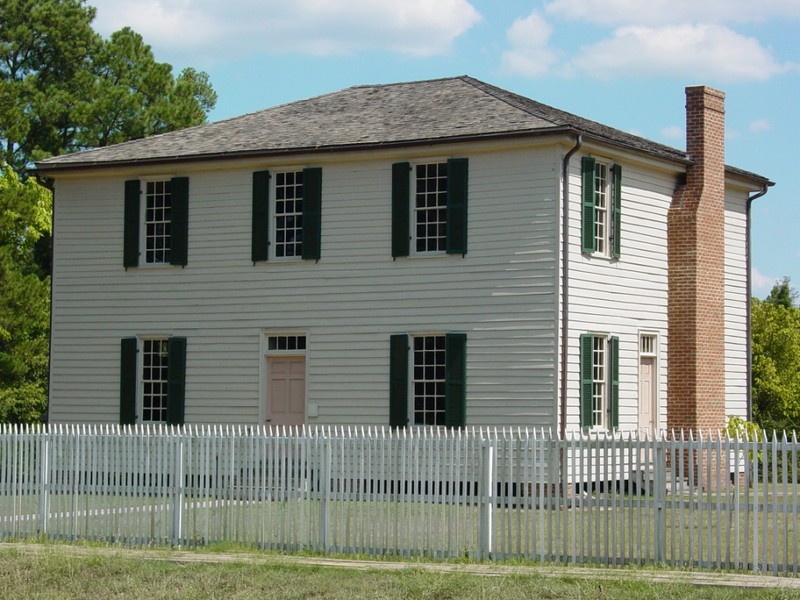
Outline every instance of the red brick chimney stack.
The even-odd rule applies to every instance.
[[[724,92],[702,86],[686,87],[686,124],[687,152],[692,162],[687,170],[685,183],[677,185],[668,217],[669,271],[668,346],[668,429],[717,430],[725,427],[724,286]]]

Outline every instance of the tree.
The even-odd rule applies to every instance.
[[[785,278],[774,286],[766,300],[752,299],[752,364],[754,420],[766,429],[800,429],[800,309],[795,303],[798,295],[791,290],[789,278]]]
[[[126,27],[113,34],[105,41],[90,27],[96,10],[85,4],[85,0],[0,0],[0,93],[3,100],[0,110],[0,163],[8,163],[23,177],[33,161],[52,155],[115,143],[204,123],[208,112],[215,106],[217,97],[205,73],[187,67],[175,78],[170,64],[156,62],[150,47],[138,33]]]
[[[3,167],[0,182],[0,422],[36,422],[46,406],[48,383],[49,304],[50,278],[42,273],[37,261],[36,251],[38,242],[51,233],[51,193],[31,179],[22,183],[10,167]]]
[[[78,74],[86,69],[90,54],[96,48],[101,38],[90,28],[96,9],[85,5],[85,0],[0,0],[0,92],[4,101],[0,113],[0,161],[13,166],[17,172],[23,172],[38,155],[57,154],[67,147],[71,129],[72,109],[81,93]]]

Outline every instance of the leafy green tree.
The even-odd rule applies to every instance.
[[[752,365],[754,418],[764,429],[800,429],[800,309],[796,304],[797,294],[791,290],[789,278],[785,278],[775,285],[766,300],[752,299]]]
[[[42,275],[37,259],[37,245],[42,238],[49,236],[51,229],[51,193],[31,179],[22,183],[10,167],[3,167],[0,182],[0,422],[36,422],[46,407],[48,383],[48,364],[50,277]]]
[[[217,97],[205,73],[187,67],[175,78],[170,64],[156,61],[150,48],[138,33],[126,27],[113,34],[105,41],[90,27],[96,11],[83,0],[0,0],[0,96],[3,100],[0,110],[0,164],[7,163],[23,176],[34,160],[76,150],[106,145],[204,123],[208,112],[215,106]]]
[[[98,147],[187,127],[205,122],[207,112],[215,106],[217,97],[209,82],[207,74],[188,68],[174,79],[170,64],[156,62],[150,47],[139,34],[127,27],[112,34],[109,40],[102,42],[92,59],[91,72],[82,74],[85,81],[82,85],[88,92],[75,110],[77,129],[74,140],[75,147]]]
[[[85,0],[0,0],[0,96],[3,100],[0,110],[0,163],[6,162],[21,173],[39,156],[57,154],[67,148],[73,129],[71,113],[81,93],[78,74],[86,69],[90,55],[101,40],[91,27],[96,9],[85,5]]]

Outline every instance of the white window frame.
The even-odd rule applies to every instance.
[[[172,248],[172,180],[170,176],[154,178],[145,178],[141,180],[144,188],[140,211],[140,242],[141,254],[143,258],[142,265],[151,266],[170,265],[170,260]],[[169,235],[151,236],[155,239],[159,237],[165,239],[169,247],[160,249],[165,252],[161,261],[150,255],[159,251],[155,249],[151,251],[148,246],[148,241],[151,237],[148,233],[148,227],[150,223],[156,224],[160,223],[169,225]],[[170,216],[169,220],[161,219],[148,220],[148,206],[150,199],[158,196],[169,197],[169,208]],[[158,186],[159,184],[169,188],[169,193],[163,192],[150,192],[151,186]]]
[[[302,259],[303,212],[304,188],[303,178],[304,172],[303,168],[286,168],[275,170],[271,178],[270,203],[269,212],[270,218],[269,229],[269,259],[274,260],[298,260]],[[278,198],[282,189],[292,189],[296,192],[298,187],[302,188],[302,193],[299,197],[287,198]],[[279,241],[279,234],[283,229],[284,233],[292,230],[295,234],[295,239],[289,243],[285,240]],[[291,211],[277,211],[282,202],[299,202],[299,211],[296,203]],[[278,227],[279,220],[286,217],[294,218],[295,227]],[[280,181],[290,175],[296,179],[292,184]],[[292,250],[292,254],[287,255],[285,251],[289,246]],[[299,242],[295,241],[298,234],[302,237]],[[296,183],[299,176],[300,184]]]
[[[611,373],[609,361],[609,344],[610,336],[606,334],[592,334],[592,429],[606,431],[610,429],[611,416],[610,411],[611,406],[610,395],[611,383],[610,379]]]
[[[137,385],[137,423],[167,423],[167,394],[169,378],[168,347],[169,337],[160,335],[138,336]],[[148,344],[155,342],[162,344],[162,354],[167,363],[165,377],[156,379],[152,377],[145,379],[147,366]],[[154,396],[158,395],[162,400],[161,405],[156,409],[162,414],[160,419],[146,418],[145,411],[153,408],[145,409],[145,401],[148,395]],[[161,394],[148,394],[146,390],[148,384],[161,386]]]
[[[412,163],[411,178],[410,226],[411,230],[411,253],[418,256],[431,255],[446,255],[447,231],[447,204],[448,192],[447,188],[448,164],[446,159],[431,159]],[[419,190],[421,177],[417,174],[420,168],[428,169],[433,168],[438,169],[435,177],[439,182],[438,189],[433,192],[429,190]],[[418,194],[437,194],[439,202],[435,207],[418,207]],[[421,225],[418,220],[423,212],[432,213],[438,210],[438,219],[432,222],[423,221]],[[434,235],[419,236],[419,228],[425,226],[442,228]],[[427,247],[431,240],[435,240],[436,249],[419,249],[418,245],[423,239]],[[434,180],[430,173],[426,173],[424,178],[428,180]],[[443,184],[445,189],[440,189]]]
[[[444,426],[446,409],[445,388],[446,346],[446,335],[440,332],[430,333],[411,334],[410,339],[411,349],[409,355],[409,423],[413,426]],[[424,354],[422,363],[417,365],[417,341],[424,343],[427,339],[434,339],[435,348],[429,350],[423,349],[419,350]],[[436,362],[429,364],[425,361],[429,358],[434,358]],[[430,414],[434,416],[430,423],[425,417]],[[417,409],[418,399],[423,406]],[[416,419],[420,412],[421,422]],[[417,389],[421,389],[422,393],[418,394]],[[428,355],[433,352],[433,356]]]
[[[612,229],[613,189],[611,163],[597,160],[595,164],[594,177],[594,244],[595,254],[606,257],[611,257]]]

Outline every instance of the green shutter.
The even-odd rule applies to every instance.
[[[611,428],[615,429],[619,427],[619,338],[612,336],[609,341],[609,345],[610,385],[609,401],[610,405]]]
[[[126,180],[124,188],[124,227],[123,266],[126,268],[138,266],[139,258],[140,212],[140,180]]]
[[[405,427],[408,423],[408,344],[408,336],[404,334],[398,334],[390,336],[390,384],[389,413],[390,427]]]
[[[269,253],[269,191],[270,173],[267,169],[252,173],[252,225],[251,258],[253,262],[267,260]]]
[[[321,207],[322,185],[322,168],[305,168],[303,172],[303,221],[302,258],[308,260],[319,260],[321,255]]]
[[[595,227],[594,219],[595,213],[595,158],[584,156],[581,164],[582,174],[582,252],[590,254],[595,251],[594,229]]]
[[[584,334],[580,336],[580,426],[583,428],[591,428],[593,425],[593,404],[592,400],[593,384],[593,336],[588,334]]]
[[[616,164],[611,167],[612,173],[613,201],[612,216],[613,237],[612,244],[612,256],[619,259],[621,252],[621,192],[622,170],[621,165]]]
[[[445,426],[450,427],[464,427],[466,423],[466,334],[460,333],[448,333],[445,337]]]
[[[446,237],[446,253],[451,254],[466,254],[467,250],[468,216],[468,158],[457,158],[447,160],[447,197],[446,218],[447,222]]]
[[[411,165],[407,162],[392,164],[392,257],[409,256],[410,250],[410,179]]]
[[[184,424],[185,400],[186,347],[187,345],[186,338],[180,337],[171,337],[168,342],[168,376],[167,399],[167,424],[180,425]]]
[[[137,392],[137,338],[124,338],[121,340],[120,381],[120,424],[125,425],[132,425],[136,423]]]
[[[185,177],[176,177],[171,179],[171,217],[170,264],[175,265],[186,266],[188,257],[188,221],[189,199],[189,179]]]

